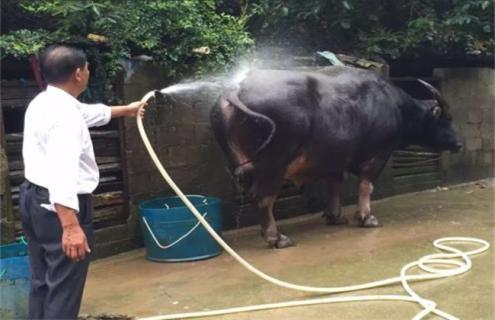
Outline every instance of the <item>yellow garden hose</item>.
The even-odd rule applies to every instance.
[[[421,319],[432,312],[445,319],[457,319],[456,317],[436,308],[436,302],[421,297],[409,286],[408,281],[436,279],[458,275],[466,272],[470,269],[472,264],[469,256],[485,252],[489,247],[489,243],[484,240],[466,237],[448,237],[435,240],[433,246],[445,252],[428,255],[406,265],[401,269],[400,276],[392,278],[355,285],[339,287],[317,287],[293,284],[273,277],[264,273],[250,264],[238,254],[218,235],[177,186],[163,167],[152,147],[145,132],[141,118],[137,116],[137,126],[142,139],[153,161],[163,177],[170,186],[214,239],[218,242],[223,249],[248,270],[269,282],[282,287],[300,291],[331,294],[369,289],[393,284],[401,283],[408,295],[371,295],[340,297],[326,297],[240,307],[209,311],[184,313],[140,318],[142,320],[154,320],[177,319],[212,316],[233,313],[289,307],[329,303],[360,301],[376,301],[381,300],[415,302],[424,308],[412,319]],[[446,244],[452,242],[459,242],[478,245],[478,248],[466,252]],[[418,268],[428,273],[408,275],[408,269]],[[154,95],[154,91],[150,91],[140,100],[146,102]],[[435,265],[441,265],[443,268],[436,268]]]

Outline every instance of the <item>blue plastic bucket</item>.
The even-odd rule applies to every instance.
[[[27,244],[22,240],[21,242],[0,246],[0,319],[26,319],[28,316],[28,310],[30,286],[30,275],[29,262],[27,254]]]
[[[216,256],[221,253],[221,248],[178,196],[153,199],[142,202],[139,206],[141,225],[146,251],[146,256],[149,260],[163,262],[176,262],[200,260]],[[187,197],[217,233],[221,234],[221,200],[217,198],[194,195],[188,195]]]

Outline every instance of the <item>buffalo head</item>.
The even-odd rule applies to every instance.
[[[439,151],[442,150],[449,150],[455,152],[457,152],[461,150],[463,146],[463,140],[455,130],[452,125],[452,118],[449,112],[450,107],[446,100],[442,96],[432,85],[422,80],[417,80],[426,87],[432,95],[433,100],[425,100],[420,102],[422,107],[425,112],[424,122],[422,127],[423,131],[421,135],[423,140],[421,144],[432,148]]]

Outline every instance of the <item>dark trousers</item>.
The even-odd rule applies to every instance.
[[[87,255],[83,261],[74,262],[67,258],[62,248],[62,230],[60,222],[56,213],[42,208],[40,204],[49,202],[48,190],[26,180],[20,187],[20,207],[21,219],[24,233],[28,240],[28,249],[31,271],[31,287],[29,303],[29,319],[76,319],[79,311],[90,259]],[[78,195],[80,210],[78,214],[79,222],[87,237],[90,248],[93,248],[94,238],[92,224],[93,211],[91,194]]]

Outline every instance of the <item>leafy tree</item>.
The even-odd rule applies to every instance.
[[[119,58],[145,53],[167,68],[169,75],[176,78],[225,69],[244,52],[248,52],[253,46],[252,36],[246,30],[250,31],[259,44],[271,44],[293,48],[302,47],[309,51],[326,49],[338,52],[355,52],[381,56],[390,59],[424,56],[450,56],[459,57],[492,55],[494,48],[494,31],[493,16],[495,0],[268,0],[138,0],[2,0],[2,34],[0,38],[0,57],[25,57],[54,42],[76,43],[86,47],[105,83],[109,85],[120,68]],[[193,49],[207,46],[212,53],[208,54],[198,53]],[[90,34],[98,35],[93,40],[87,39]]]
[[[145,53],[167,68],[168,76],[175,77],[205,73],[224,69],[240,55],[252,47],[253,41],[245,30],[245,16],[236,17],[222,13],[217,13],[215,0],[194,0],[172,1],[146,0],[135,1],[131,0],[37,0],[2,0],[2,28],[3,33],[0,37],[0,58],[13,57],[21,58],[35,53],[50,43],[71,43],[86,47],[101,69],[100,76],[104,77],[107,85],[111,84],[114,76],[120,68],[119,58]],[[194,48],[207,47],[211,53],[197,52]],[[95,46],[95,41],[101,44]]]
[[[494,26],[493,22],[494,0],[387,0],[383,1],[353,0],[252,0],[249,7],[251,16],[249,28],[257,39],[283,46],[301,45],[307,48],[330,49],[336,51],[356,51],[388,58],[427,56],[441,56],[492,55],[494,48]]]

